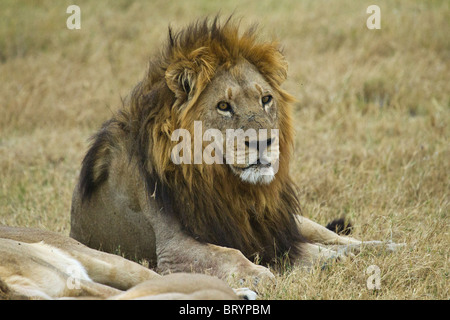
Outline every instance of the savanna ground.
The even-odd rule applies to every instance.
[[[308,272],[298,269],[288,269],[277,277],[276,284],[262,288],[259,293],[261,299],[449,299],[449,196],[450,150],[449,146],[450,94],[450,13],[448,1],[267,1],[109,1],[31,1],[1,0],[0,5],[0,177],[0,224],[35,227],[52,230],[69,235],[71,195],[90,136],[121,104],[121,100],[143,75],[148,58],[166,38],[168,23],[177,28],[206,15],[236,13],[244,25],[259,22],[263,37],[280,39],[290,66],[285,88],[298,98],[294,111],[296,132],[295,153],[291,171],[298,184],[304,215],[324,224],[336,217],[345,216],[353,221],[355,238],[389,240],[408,243],[405,248],[394,254],[368,249],[350,261],[334,263],[323,270],[320,265]],[[68,30],[66,7],[74,2],[81,7],[81,30]],[[376,3],[381,9],[381,30],[368,30],[366,7]],[[381,286],[379,290],[368,290],[366,270],[371,264],[380,268]]]

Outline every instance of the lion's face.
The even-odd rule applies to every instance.
[[[174,101],[171,105],[170,113],[166,110],[160,130],[169,134],[171,150],[167,150],[166,143],[162,142],[160,149],[155,148],[154,154],[164,149],[175,165],[183,164],[182,170],[173,170],[181,174],[192,185],[193,178],[198,173],[208,183],[216,176],[225,179],[227,174],[238,176],[244,182],[254,184],[271,184],[275,177],[287,176],[293,133],[290,114],[290,104],[294,101],[293,97],[280,88],[287,76],[287,63],[276,42],[258,42],[253,29],[240,33],[237,24],[229,22],[220,27],[215,20],[214,25],[198,24],[170,37],[163,63],[157,64],[155,70],[165,70],[164,76],[167,87],[173,94]],[[182,143],[179,142],[179,131],[184,131]],[[158,79],[156,74],[149,79]],[[197,168],[191,164],[204,166]],[[201,123],[200,130],[197,123]]]
[[[206,135],[203,140],[209,140],[208,136],[209,129],[220,131],[223,138],[222,142],[217,139],[215,134],[210,140],[222,145],[223,154],[216,156],[217,148],[211,156],[223,157],[223,165],[227,165],[233,173],[243,181],[254,184],[268,184],[273,180],[278,169],[279,148],[278,129],[278,116],[277,93],[254,66],[244,60],[231,67],[221,67],[203,91],[198,100],[196,110],[201,110],[199,116],[202,121],[203,131]],[[203,144],[206,148],[212,142],[204,141]],[[204,156],[209,153],[204,151]]]

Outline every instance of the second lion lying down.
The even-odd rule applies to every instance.
[[[271,275],[268,269],[251,261],[258,257],[261,264],[270,264],[279,257],[287,257],[292,263],[309,264],[317,260],[338,256],[349,247],[359,248],[361,241],[339,235],[301,216],[295,185],[289,175],[294,133],[291,115],[291,104],[295,99],[280,87],[287,76],[287,64],[276,42],[259,42],[254,27],[240,33],[237,24],[230,19],[221,25],[217,18],[211,22],[207,20],[193,24],[175,34],[169,30],[169,38],[160,55],[151,60],[146,74],[131,93],[129,100],[96,134],[83,162],[79,180],[73,195],[71,218],[71,237],[91,247],[109,252],[120,252],[130,258],[148,260],[161,272],[207,272],[224,279],[234,275],[243,276],[255,276]],[[194,121],[201,121],[203,130],[214,129],[225,136],[228,130],[278,130],[278,135],[265,137],[263,141],[245,140],[245,160],[210,164],[202,163],[173,163],[171,156],[178,143],[172,137],[176,129],[185,129],[194,136]],[[195,155],[197,146],[189,145],[182,156]],[[256,148],[257,159],[249,160],[252,148]],[[204,153],[208,144],[204,137],[200,150]],[[316,244],[345,246],[326,249]],[[226,141],[216,141],[225,151]],[[214,154],[216,161],[225,155]],[[376,241],[369,244],[382,244]]]
[[[110,299],[119,300],[142,299],[228,299],[255,299],[255,293],[245,288],[233,290],[222,281],[210,276],[198,274],[186,274],[180,273],[161,276],[147,268],[119,256],[102,252],[89,248],[74,240],[56,233],[43,230],[3,226],[0,225],[0,300],[35,299],[69,299]]]

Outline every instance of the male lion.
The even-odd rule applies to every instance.
[[[79,181],[74,191],[71,216],[71,236],[84,244],[110,252],[119,252],[133,259],[145,259],[155,264],[160,272],[207,272],[222,278],[233,276],[272,276],[269,270],[250,261],[257,257],[262,264],[272,263],[278,257],[286,257],[293,263],[308,264],[319,259],[339,256],[341,252],[322,247],[316,244],[360,246],[362,242],[351,238],[341,236],[301,216],[295,185],[289,175],[289,165],[294,136],[291,115],[291,104],[295,99],[280,87],[287,76],[287,64],[276,42],[258,42],[254,27],[240,34],[237,24],[230,19],[221,25],[216,17],[211,23],[208,19],[193,24],[175,34],[169,29],[168,43],[158,56],[151,60],[145,77],[133,90],[128,101],[97,133],[83,161]],[[194,121],[201,121],[203,130],[215,128],[225,135],[228,129],[280,130],[278,136],[265,139],[266,150],[257,152],[266,158],[252,162],[246,157],[245,163],[175,164],[170,157],[178,141],[171,141],[175,129],[187,129],[194,137]],[[260,142],[245,140],[246,154]]]

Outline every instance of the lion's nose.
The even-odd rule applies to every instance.
[[[261,148],[262,150],[260,151],[263,151],[271,145],[274,139],[275,138],[270,138],[265,141],[253,141],[245,140],[245,144],[248,148],[253,147],[251,148],[256,147],[256,148],[259,152]]]
[[[258,158],[256,162],[256,164],[257,166],[268,167],[272,166],[272,164],[269,160],[268,162],[264,157],[261,161],[261,158]]]

